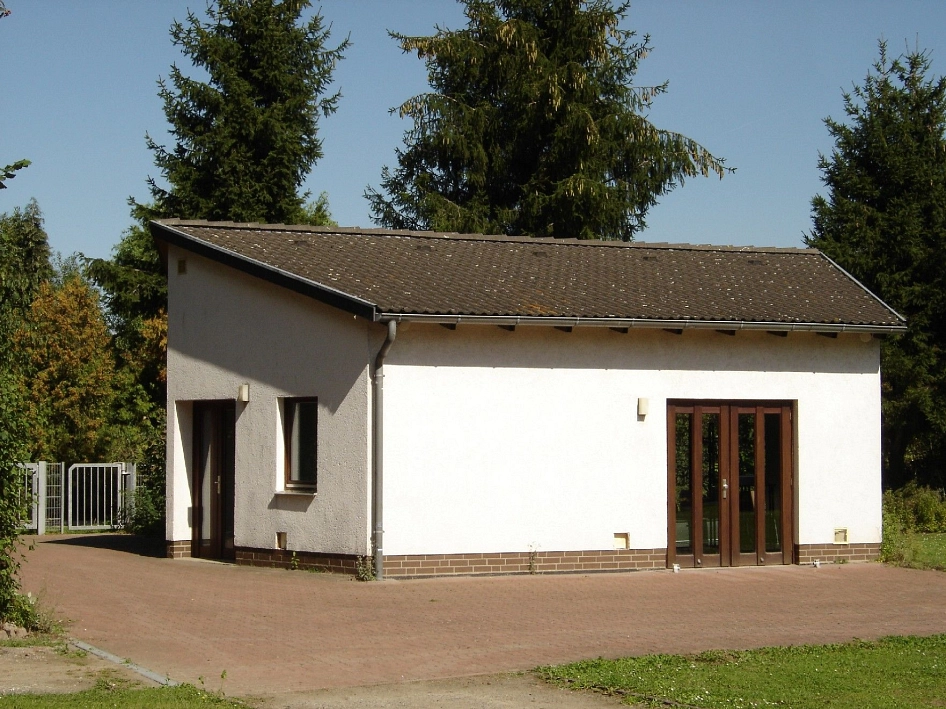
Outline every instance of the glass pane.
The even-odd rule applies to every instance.
[[[201,528],[201,540],[205,543],[211,538],[211,509],[213,485],[213,471],[212,446],[214,429],[212,412],[205,408],[201,411],[200,432],[200,444],[201,508],[200,512]]]
[[[703,525],[703,554],[720,554],[719,538],[720,510],[719,506],[720,456],[720,415],[715,413],[702,415],[702,491]]]
[[[222,435],[221,466],[222,497],[221,504],[221,531],[225,546],[231,546],[234,535],[235,463],[235,409],[227,407],[222,410]]]
[[[292,402],[291,426],[292,424],[290,459],[291,463],[290,472],[290,481],[295,483],[316,484],[317,430],[317,401]]]
[[[765,413],[764,417],[765,453],[765,552],[778,552],[782,550],[781,489],[782,473],[781,466],[781,415],[777,413]]]
[[[692,416],[688,414],[676,414],[676,436],[675,440],[676,454],[675,488],[676,528],[676,554],[692,554],[691,533],[692,509],[691,478],[691,434]]]
[[[755,516],[756,500],[755,477],[756,470],[755,429],[755,414],[738,414],[739,491],[739,552],[744,553],[754,553],[756,548],[755,541]]]

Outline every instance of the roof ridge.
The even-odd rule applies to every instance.
[[[556,246],[598,247],[690,251],[718,251],[728,253],[796,253],[821,254],[819,250],[808,247],[779,247],[771,246],[702,244],[640,241],[628,242],[613,240],[518,236],[509,235],[427,231],[335,226],[293,225],[270,223],[201,220],[164,219],[156,222],[170,226],[184,226],[276,232],[301,232],[327,234],[404,237],[439,240],[499,242]]]

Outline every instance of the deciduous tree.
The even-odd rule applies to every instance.
[[[843,95],[846,122],[828,118],[824,121],[835,143],[831,154],[820,156],[819,167],[827,192],[812,199],[813,229],[805,240],[823,251],[908,319],[909,332],[882,343],[885,484],[896,488],[910,479],[940,487],[946,484],[946,248],[946,77],[930,77],[930,55],[917,50],[892,59],[881,41],[879,58],[864,81]]]
[[[630,4],[614,5],[611,0],[463,0],[468,26],[457,31],[438,28],[434,36],[409,36],[392,33],[404,52],[415,52],[426,64],[431,92],[408,99],[396,111],[414,123],[405,135],[405,147],[397,152],[398,168],[382,170],[381,190],[366,190],[375,222],[385,227],[542,236],[631,240],[660,196],[694,176],[726,173],[725,164],[697,143],[681,134],[657,128],[645,117],[653,99],[667,90],[667,83],[654,87],[633,87],[639,63],[651,49],[649,39],[623,27]]]
[[[48,282],[41,285],[37,296],[13,340],[20,362],[20,373],[30,431],[30,454],[35,460],[92,461],[110,458],[112,407],[115,391],[115,369],[110,336],[100,309],[97,292],[80,275],[71,275],[60,287]]]

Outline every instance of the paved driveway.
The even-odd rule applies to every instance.
[[[946,633],[946,573],[889,568],[876,564],[685,571],[442,579],[361,583],[333,575],[242,567],[192,560],[169,560],[148,555],[127,536],[39,537],[22,570],[24,589],[39,594],[72,622],[69,631],[77,638],[177,680],[195,682],[202,675],[213,688],[225,669],[227,694],[265,694],[502,672],[593,657],[837,641],[897,634]]]

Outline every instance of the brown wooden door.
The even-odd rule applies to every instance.
[[[792,407],[786,402],[700,402],[670,401],[668,407],[668,565],[703,568],[718,566],[792,563],[793,558],[793,481]]]
[[[233,401],[211,401],[194,403],[194,432],[195,470],[193,494],[192,556],[216,559],[234,559],[235,451],[235,405]]]

